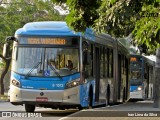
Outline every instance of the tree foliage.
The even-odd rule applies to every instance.
[[[54,2],[50,0],[10,0],[3,0],[0,4],[0,44],[0,56],[3,60],[5,64],[5,67],[1,75],[0,80],[1,90],[1,94],[5,94],[4,93],[3,79],[8,70],[10,63],[11,57],[7,58],[6,58],[2,55],[3,45],[5,42],[5,38],[8,36],[14,36],[15,31],[19,28],[23,27],[23,25],[29,22],[40,21],[55,21],[64,20],[65,18],[65,16],[60,16],[54,9]],[[11,49],[12,51],[12,48]]]
[[[0,6],[0,28],[1,26],[0,33],[0,41],[4,41],[7,35],[8,36],[13,36],[15,31],[19,28],[23,26],[24,24],[28,22],[39,21],[43,21],[60,20],[64,20],[65,18],[65,16],[60,16],[54,9],[54,4],[52,1],[48,0],[13,0],[9,2],[8,0],[3,0],[3,1]]]
[[[134,37],[134,41],[138,44],[145,44],[148,48],[148,52],[156,51],[156,48],[160,48],[160,16],[159,18],[160,12],[160,8],[156,8],[152,5],[148,5],[143,8],[145,11],[145,13],[141,12],[141,16],[144,16],[141,19],[136,22],[135,27],[132,33],[133,33]]]
[[[159,25],[160,19],[159,15],[160,13],[159,0],[106,0],[96,1],[84,0],[82,4],[81,1],[83,0],[67,0],[68,5],[70,9],[70,13],[67,17],[67,21],[68,25],[76,31],[84,31],[86,27],[91,27],[95,29],[95,31],[100,32],[105,32],[111,34],[112,36],[119,37],[125,37],[132,33],[133,34],[133,38],[135,43],[140,45],[145,44],[149,50],[155,51],[156,48],[160,47],[159,33],[160,23]],[[94,5],[91,4],[94,3]]]
[[[67,0],[67,4],[69,7],[70,12],[66,19],[67,22],[70,27],[76,31],[83,31],[85,30],[87,26],[93,25],[95,20],[98,19],[99,16],[97,10],[99,8],[101,1],[97,0]]]

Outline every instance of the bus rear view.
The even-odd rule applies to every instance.
[[[144,98],[143,94],[144,95],[143,91],[144,92],[143,74],[143,57],[140,55],[132,55],[130,59],[130,70],[131,74],[130,87],[130,98],[133,99],[142,99]]]
[[[131,55],[130,62],[130,71],[131,75],[130,86],[130,98],[133,99],[142,100],[149,99],[153,99],[153,85],[154,77],[154,73],[153,73],[155,64],[154,60],[147,58],[147,56],[137,55]]]

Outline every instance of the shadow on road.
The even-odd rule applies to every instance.
[[[128,102],[134,102],[143,101],[145,100],[139,99],[129,99]]]

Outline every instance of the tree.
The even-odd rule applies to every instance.
[[[159,3],[160,1],[158,0],[105,0],[101,0],[101,2],[97,2],[98,0],[91,1],[85,0],[84,2],[81,0],[67,0],[67,3],[69,7],[70,13],[67,17],[67,22],[70,27],[76,31],[85,31],[86,26],[87,27],[92,27],[95,31],[100,32],[105,32],[111,34],[112,36],[119,37],[125,37],[132,33],[133,35],[134,42],[141,45],[145,44],[147,47],[149,52],[150,51],[155,51],[156,48],[160,47],[160,42],[158,38],[159,38],[160,27],[159,20],[160,22],[160,17],[158,17],[160,13]],[[92,10],[89,6],[91,5],[88,3],[94,3],[96,4],[92,6]],[[96,14],[91,14],[91,13],[95,13]],[[86,19],[86,15],[87,13],[87,17]]]
[[[93,25],[95,20],[99,17],[97,9],[99,8],[101,1],[97,0],[67,0],[67,3],[69,7],[70,12],[68,16],[67,14],[67,18],[66,20],[69,26],[76,31],[83,31],[88,27],[91,25]]]
[[[1,90],[1,94],[5,94],[4,93],[3,79],[9,68],[11,59],[11,56],[7,57],[2,56],[3,44],[6,42],[5,39],[8,36],[14,36],[15,31],[19,28],[23,27],[23,25],[29,22],[38,21],[40,21],[63,20],[65,19],[65,16],[60,16],[54,9],[54,2],[50,0],[9,0],[3,0],[0,4],[0,45],[0,57],[3,59],[5,66],[2,73],[0,78]],[[12,47],[9,49],[12,50]],[[10,44],[12,44],[11,42]]]
[[[4,95],[4,85],[3,80],[10,66],[11,59],[10,55],[11,57],[11,53],[12,51],[10,47],[12,46],[9,44],[13,44],[9,42],[6,43],[8,51],[6,52],[8,52],[8,56],[4,56],[0,54],[0,56],[5,62],[5,67],[2,72],[0,78],[0,82],[1,88],[0,86],[1,91],[1,95]]]
[[[70,13],[67,17],[67,22],[70,27],[76,31],[85,31],[86,26],[87,27],[92,27],[95,31],[108,33],[113,36],[118,37],[125,37],[132,33],[133,39],[136,44],[143,47],[143,51],[151,52],[155,53],[155,52],[157,48],[156,68],[155,72],[156,76],[156,82],[154,86],[155,95],[155,99],[154,102],[156,107],[160,106],[159,88],[160,84],[159,79],[160,81],[160,77],[158,72],[160,68],[159,62],[160,54],[160,19],[159,14],[160,16],[160,0],[101,0],[101,2],[98,2],[95,0],[93,2],[98,5],[93,5],[91,11],[85,11],[88,10],[90,4],[86,4],[86,0],[82,3],[81,4],[82,0],[67,0],[68,5],[70,9]],[[89,13],[87,17],[90,20],[86,19],[86,12],[88,12]],[[97,13],[95,14],[89,14],[93,12]],[[98,12],[98,16],[96,15]],[[144,47],[146,47],[145,51]]]

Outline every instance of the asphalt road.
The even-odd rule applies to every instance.
[[[98,108],[81,110],[81,111],[75,109],[63,110],[55,110],[47,108],[43,108],[37,107],[35,111],[35,114],[27,113],[25,112],[24,107],[25,106],[15,106],[11,104],[8,102],[0,102],[0,116],[2,116],[2,111],[4,116],[5,114],[6,116],[6,112],[8,112],[12,114],[12,117],[0,117],[0,120],[12,120],[17,119],[15,120],[29,119],[25,116],[30,116],[29,120],[30,119],[39,120],[43,119],[48,120],[50,119],[55,120],[107,120],[105,119],[114,120],[158,120],[160,119],[160,108],[154,108],[153,105],[153,101],[140,101],[138,102],[128,102],[124,104],[114,105],[115,106],[100,107]],[[36,116],[37,114],[37,118]]]
[[[25,106],[15,106],[8,102],[0,102],[0,116],[3,116],[1,117],[0,118],[0,120],[2,120],[17,119],[15,120],[19,119],[21,120],[22,118],[24,119],[28,119],[26,118],[30,117],[29,119],[39,120],[42,119],[46,119],[47,116],[47,120],[50,119],[55,120],[59,120],[59,119],[74,113],[80,110],[74,109],[62,110],[58,110],[47,108],[36,107],[34,115],[33,113],[26,113],[24,107]],[[11,116],[13,117],[10,117]]]
[[[63,120],[160,120],[160,108],[154,108],[153,105],[153,101],[139,101],[137,102],[129,102],[122,104],[111,106],[104,107],[91,109],[87,110],[83,110],[75,113],[63,118],[60,119]]]

